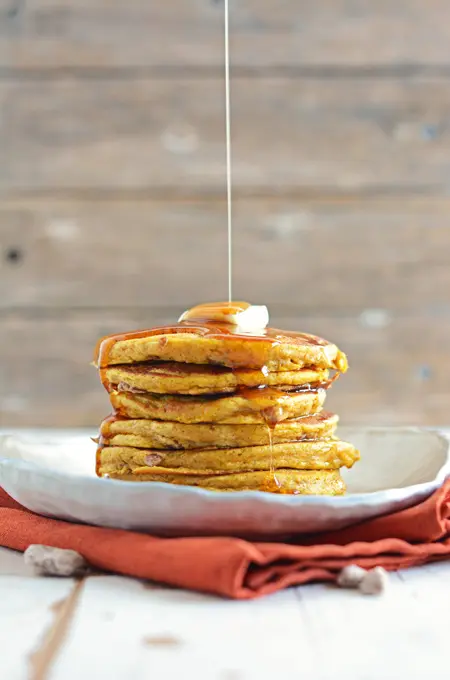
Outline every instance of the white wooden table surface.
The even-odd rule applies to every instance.
[[[181,678],[200,680],[251,680],[304,678],[308,680],[424,680],[450,677],[450,664],[448,623],[450,607],[450,561],[389,575],[389,589],[380,597],[371,597],[326,585],[312,585],[295,588],[255,601],[238,602],[172,589],[117,576],[91,576],[81,580],[35,577],[25,567],[22,554],[0,547],[0,680],[131,680]]]

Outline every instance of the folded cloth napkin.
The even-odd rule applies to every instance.
[[[199,591],[214,593],[237,599],[248,599],[271,593],[286,587],[314,581],[333,581],[344,566],[354,563],[368,569],[379,565],[390,571],[450,557],[450,478],[436,493],[423,502],[411,508],[361,523],[343,530],[311,536],[296,536],[288,543],[251,542],[231,537],[160,538],[139,533],[72,523],[43,517],[26,510],[0,489],[0,545],[22,551],[36,543],[78,551],[95,568]]]

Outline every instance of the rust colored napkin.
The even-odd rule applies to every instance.
[[[231,537],[161,538],[138,533],[71,523],[42,517],[23,508],[0,489],[0,545],[22,551],[33,543],[77,550],[95,568],[146,579],[188,589],[214,593],[237,599],[255,598],[289,586],[315,581],[333,581],[344,566],[354,563],[366,568],[381,566],[390,571],[450,557],[450,479],[435,494],[419,505],[390,515],[366,521],[350,528],[330,533],[306,537],[298,536],[289,543],[251,542]]]

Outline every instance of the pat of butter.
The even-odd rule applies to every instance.
[[[238,327],[244,331],[252,331],[266,328],[269,321],[269,314],[266,305],[253,305],[243,302],[232,302],[230,303],[222,302],[220,303],[208,303],[196,306],[184,312],[179,319],[179,322],[195,321],[200,322],[214,322],[223,323]]]

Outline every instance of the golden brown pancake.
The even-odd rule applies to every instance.
[[[210,490],[221,491],[245,491],[249,490],[298,495],[341,495],[345,493],[345,485],[338,470],[302,470],[280,469],[274,473],[270,471],[262,471],[210,476],[172,474],[143,474],[135,475],[128,473],[110,473],[110,478],[119,479],[123,481],[162,482],[179,485],[194,486]]]
[[[271,436],[273,444],[304,439],[321,439],[332,436],[338,423],[338,415],[323,411],[317,415],[282,421],[269,429],[265,423],[246,424],[240,425],[236,424],[208,423],[185,424],[176,422],[145,419],[137,419],[108,418],[101,423],[100,433],[104,441],[113,446],[127,446],[154,449],[180,449],[227,448],[269,445]]]
[[[333,438],[320,440],[282,443],[282,444],[243,447],[227,449],[198,449],[186,451],[163,450],[138,448],[134,446],[99,445],[97,456],[97,470],[100,475],[132,474],[137,475],[149,474],[158,475],[199,475],[208,476],[214,474],[219,474],[284,469],[310,470],[337,469],[343,466],[350,467],[359,459],[359,453],[352,444]]]
[[[156,360],[198,364],[217,364],[233,368],[260,369],[265,367],[270,371],[292,370],[308,366],[312,366],[324,369],[335,369],[345,373],[347,366],[347,358],[336,346],[317,336],[268,328],[262,329],[259,334],[238,332],[234,326],[218,323],[185,323],[102,338],[97,347],[95,361],[99,368],[119,364],[130,364]]]
[[[112,392],[109,397],[117,415],[135,419],[155,419],[187,423],[213,423],[220,422],[226,424],[262,423],[267,422],[275,423],[284,420],[320,412],[327,392],[323,389],[315,391],[284,392],[271,388],[241,390],[231,395],[205,395],[201,396],[185,395],[138,394],[127,392]]]
[[[171,394],[187,394],[222,393],[232,392],[241,387],[258,387],[262,385],[287,390],[303,386],[320,386],[328,381],[329,373],[328,369],[317,369],[305,368],[291,371],[265,372],[255,369],[232,369],[222,366],[161,362],[112,366],[100,369],[101,378],[106,390],[128,391]]]
[[[347,370],[347,359],[337,346],[317,336],[268,328],[268,308],[243,302],[213,302],[190,308],[174,325],[110,336],[99,341],[94,359],[108,394],[115,413],[102,422],[96,460],[97,475],[122,480],[157,482],[195,486],[217,491],[259,490],[273,493],[339,495],[346,491],[339,471],[342,466],[352,467],[360,455],[353,445],[339,440],[335,435],[338,417],[322,410],[328,388],[336,377]],[[337,373],[330,379],[329,370]]]

